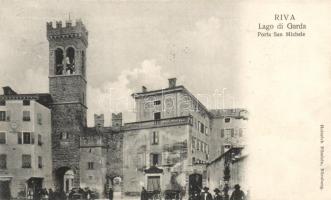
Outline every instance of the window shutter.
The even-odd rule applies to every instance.
[[[153,154],[150,154],[150,166],[153,166]]]
[[[31,134],[31,144],[34,144],[35,138],[34,137],[34,133],[33,132],[29,133]]]
[[[158,165],[161,166],[162,164],[162,154],[158,154]]]
[[[18,139],[18,144],[22,144],[22,133],[20,132],[17,133]]]
[[[154,141],[153,140],[153,132],[151,132],[150,135],[150,144],[152,145]]]
[[[156,136],[156,144],[159,144],[159,132],[155,132]]]
[[[10,121],[11,114],[10,110],[7,110],[7,111],[6,115],[7,113],[6,120],[6,121]]]

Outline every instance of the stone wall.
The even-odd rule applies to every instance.
[[[66,104],[62,105],[52,105],[52,128],[53,126],[52,135],[52,144],[53,162],[53,166],[54,172],[62,167],[68,167],[74,170],[75,173],[74,186],[79,187],[79,169],[80,153],[79,148],[80,140],[80,136],[83,131],[85,116],[86,118],[86,112],[85,108],[80,104]],[[61,139],[61,134],[68,133],[68,139]]]
[[[69,75],[67,76],[62,76],[50,77],[49,82],[49,87],[50,93],[55,104],[60,103],[78,102],[84,105],[86,105],[86,81],[79,75]]]

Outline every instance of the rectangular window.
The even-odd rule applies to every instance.
[[[29,132],[23,132],[23,145],[24,144],[34,144],[34,134]],[[22,143],[20,143],[20,139],[21,139],[22,139],[22,137],[20,138],[21,137],[18,138],[19,144],[22,144]]]
[[[29,132],[24,132],[23,135],[23,144],[30,144],[31,138],[31,136]]]
[[[5,154],[0,154],[0,169],[7,169],[7,164],[6,159],[7,161],[7,155]]]
[[[6,111],[0,111],[0,121],[6,121]]]
[[[42,162],[42,157],[40,156],[38,156],[38,168],[42,168],[43,167]]]
[[[69,139],[69,133],[67,132],[62,132],[60,135],[60,139],[63,140]]]
[[[200,148],[200,142],[201,141],[197,140],[197,149],[199,152]]]
[[[88,169],[92,170],[93,168],[94,170],[94,162],[88,162]]]
[[[204,125],[205,124],[201,123],[200,130],[201,133],[204,133],[205,129]]]
[[[151,164],[152,166],[156,166],[161,164],[161,154],[152,153],[151,156]]]
[[[195,164],[196,160],[195,161],[195,157],[192,157],[192,164]]]
[[[154,120],[160,120],[161,118],[161,113],[160,112],[156,112],[155,114],[154,112]]]
[[[38,135],[38,145],[41,146],[42,146],[42,137],[39,133]]]
[[[22,168],[31,168],[31,155],[25,154],[23,154],[22,157]]]
[[[225,123],[229,123],[230,122],[230,118],[225,118],[224,122],[225,120]]]
[[[159,142],[159,135],[157,131],[153,131],[152,134],[152,145],[157,145]]]
[[[23,106],[29,106],[30,104],[30,100],[23,100]]]
[[[154,105],[160,105],[161,103],[161,101],[159,100],[155,101],[154,100]]]
[[[6,105],[6,101],[4,100],[0,100],[0,106],[5,106]]]
[[[30,121],[30,111],[23,111],[23,121]]]
[[[37,113],[37,123],[40,125],[42,125],[42,114],[41,113]]]
[[[234,131],[234,129],[231,129],[231,137],[234,137],[235,136]]]
[[[6,144],[6,133],[4,132],[0,132],[0,144]]]

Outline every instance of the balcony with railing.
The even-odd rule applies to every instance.
[[[147,129],[145,128],[156,128],[169,126],[188,125],[193,125],[193,120],[192,116],[188,115],[190,116],[185,116],[170,118],[161,119],[157,120],[152,120],[136,122],[129,123],[125,123],[123,129],[126,130]]]

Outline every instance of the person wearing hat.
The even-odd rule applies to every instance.
[[[221,191],[217,188],[215,189],[214,190],[215,193],[214,200],[223,200],[223,198],[220,193]]]
[[[209,188],[208,187],[204,187],[203,190],[203,191],[200,195],[200,200],[213,200],[212,195],[208,192]]]
[[[240,186],[241,185],[237,184],[233,187],[236,189],[232,192],[230,199],[231,200],[245,200],[245,195],[243,191],[241,189],[240,191]]]

